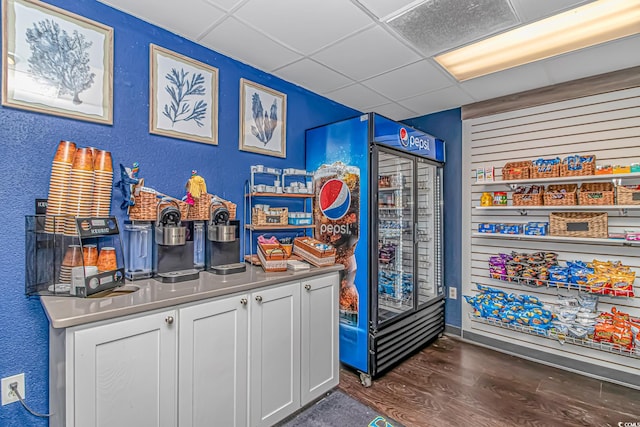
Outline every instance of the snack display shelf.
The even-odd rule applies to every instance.
[[[473,209],[478,210],[487,210],[491,211],[510,210],[524,211],[537,210],[542,210],[546,211],[550,210],[561,211],[592,211],[615,210],[640,210],[640,205],[583,205],[561,206],[553,206],[549,205],[545,206],[522,206],[508,205],[506,206],[474,206]]]
[[[609,245],[632,246],[640,246],[640,241],[631,241],[623,239],[601,238],[575,237],[553,236],[528,235],[522,234],[509,234],[472,232],[471,237],[474,238],[486,238],[505,239],[531,241],[563,242],[566,243],[578,243],[601,244]]]
[[[614,295],[596,292],[591,291],[589,286],[578,284],[530,278],[518,277],[504,275],[500,278],[492,277],[490,278],[499,282],[513,283],[530,288],[542,288],[542,287],[559,289],[574,290],[582,293],[612,298],[624,299],[632,297],[635,293],[631,290],[628,291],[624,290],[617,290],[616,293],[621,295]],[[539,285],[529,282],[537,282],[542,283]]]
[[[545,330],[523,325],[515,324],[508,324],[496,319],[486,318],[475,316],[468,314],[471,321],[527,334],[545,338],[560,342],[562,344],[566,343],[574,345],[638,359],[640,359],[640,348],[628,349],[611,343],[595,341],[591,339],[581,339],[572,337],[568,335],[561,335],[551,330]]]
[[[472,185],[481,187],[492,186],[498,186],[502,185],[511,186],[517,184],[532,184],[548,182],[549,183],[560,183],[592,181],[615,181],[623,179],[630,179],[635,178],[640,179],[640,173],[636,172],[635,173],[619,174],[584,175],[578,176],[529,179],[512,180],[486,181],[473,183]]]

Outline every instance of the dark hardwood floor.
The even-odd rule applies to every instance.
[[[353,397],[408,427],[449,426],[499,427],[504,426],[618,426],[620,422],[636,423],[640,427],[640,391],[605,382],[515,357],[450,338],[444,337],[410,358],[373,382],[370,388],[363,387],[354,371],[342,367],[339,388]]]

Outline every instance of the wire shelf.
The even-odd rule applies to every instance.
[[[558,341],[562,344],[566,343],[578,346],[597,350],[637,359],[640,359],[640,348],[635,348],[630,350],[615,344],[604,342],[598,342],[591,339],[580,339],[565,335],[558,334],[553,331],[540,329],[528,326],[501,322],[500,320],[488,318],[479,317],[468,314],[471,321],[514,331]]]
[[[543,288],[541,287],[551,288],[573,290],[583,293],[621,299],[626,298],[630,298],[634,296],[634,290],[615,290],[616,295],[604,292],[608,290],[614,291],[608,288],[601,288],[602,292],[594,292],[591,287],[585,285],[532,278],[526,278],[514,276],[502,275],[490,275],[490,278],[502,282],[513,283],[530,288]]]

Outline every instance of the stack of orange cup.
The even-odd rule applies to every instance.
[[[45,231],[49,233],[64,233],[65,223],[63,217],[66,213],[66,203],[68,196],[70,174],[75,153],[77,148],[75,143],[68,141],[61,141],[58,146],[53,160],[49,187],[47,211],[46,212]]]
[[[117,262],[115,248],[113,247],[104,247],[100,249],[98,257],[97,262],[98,271],[102,272],[116,270],[117,268]]]
[[[107,217],[110,213],[113,178],[113,172],[111,152],[95,149],[95,153],[93,165],[94,167],[94,193],[92,209],[92,217]]]
[[[68,216],[65,222],[64,235],[77,236],[77,228],[75,222],[75,217],[90,217],[92,212],[93,202],[94,180],[93,157],[91,148],[78,148],[75,153],[69,179],[69,193],[67,201],[65,213]]]
[[[71,284],[71,279],[72,267],[83,266],[83,252],[80,245],[69,245],[65,253],[60,270],[59,283],[64,283]]]

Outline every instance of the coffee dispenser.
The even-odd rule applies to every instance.
[[[130,280],[137,280],[152,277],[154,273],[153,269],[154,265],[153,260],[153,228],[151,222],[130,221],[126,221],[124,227],[125,257],[125,277]]]
[[[193,222],[182,222],[179,208],[176,202],[172,200],[163,199],[163,203],[159,204],[157,210],[157,219],[155,225],[155,260],[156,280],[173,283],[199,278],[199,270],[194,267],[194,259]],[[166,204],[168,200],[170,204]]]
[[[239,262],[240,252],[240,245],[239,232],[240,220],[230,220],[230,214],[226,207],[219,201],[214,199],[210,206],[210,218],[207,224],[206,268],[216,274],[228,274],[246,271],[246,263]]]

